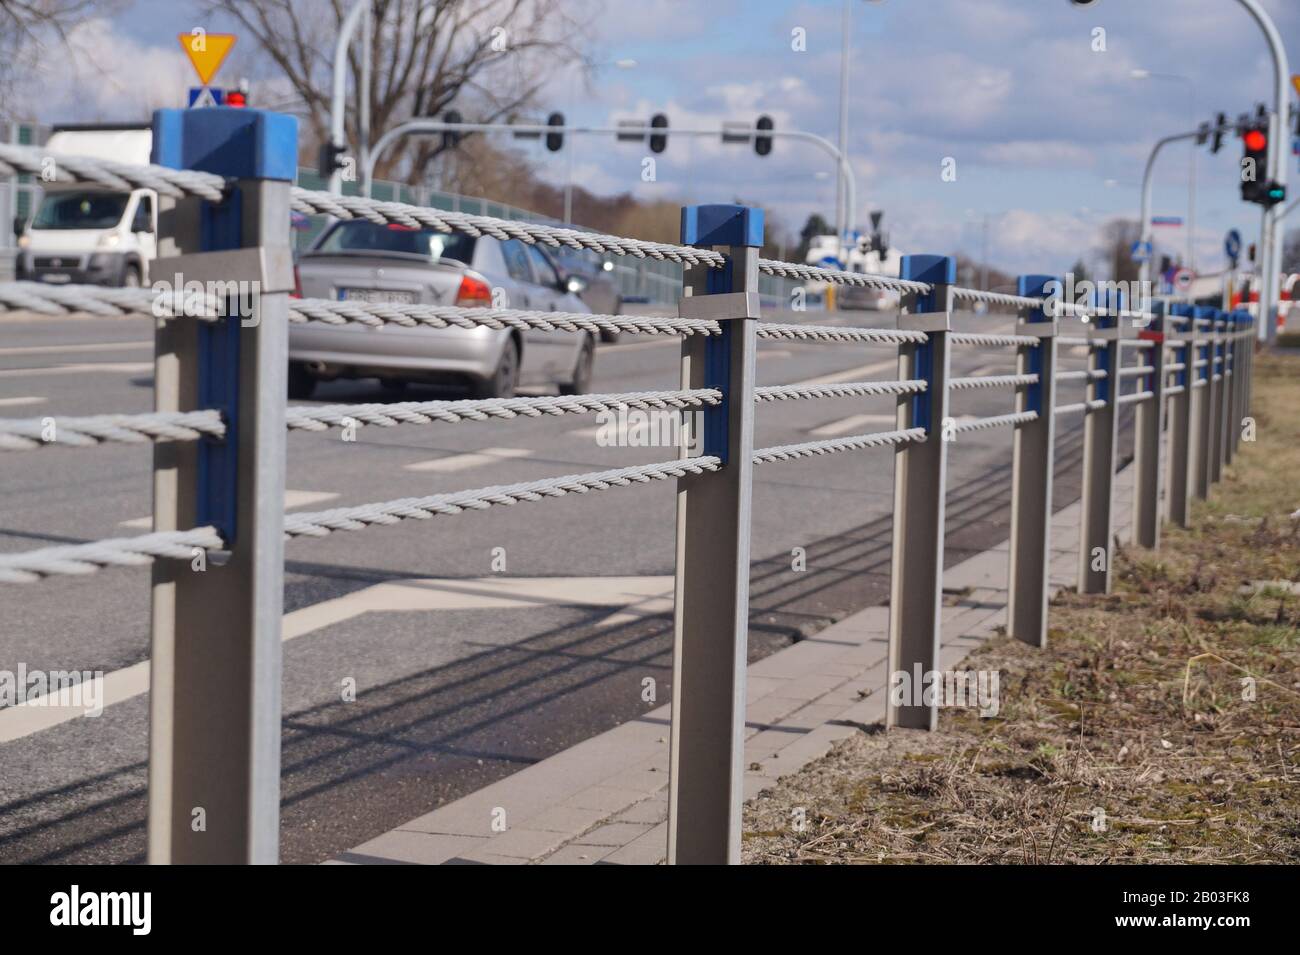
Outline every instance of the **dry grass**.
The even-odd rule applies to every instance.
[[[1001,638],[974,653],[965,666],[1001,673],[1001,712],[981,720],[973,710],[943,710],[938,734],[896,731],[856,735],[746,808],[746,863],[943,862],[1020,863],[1297,862],[1300,853],[1300,596],[1286,585],[1258,586],[1261,581],[1300,582],[1300,436],[1300,356],[1260,357],[1255,399],[1258,440],[1243,450],[1186,531],[1169,529],[1160,551],[1127,550],[1118,556],[1115,592],[1106,598],[1063,595],[1053,604],[1049,649],[1038,650]],[[791,822],[800,807],[808,820],[802,833]]]

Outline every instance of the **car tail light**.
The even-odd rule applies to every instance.
[[[481,279],[466,274],[462,279],[456,298],[455,305],[465,307],[490,307],[492,303],[492,294],[491,289],[487,283]]]
[[[294,265],[293,269],[294,287],[289,297],[296,298],[303,298],[302,289],[298,265]]]

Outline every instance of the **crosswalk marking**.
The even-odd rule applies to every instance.
[[[288,613],[283,616],[281,637],[284,642],[369,613],[430,612],[450,610],[549,607],[558,605],[608,607],[615,611],[596,625],[612,626],[670,610],[674,578],[667,576],[609,577],[414,579],[378,584]],[[0,709],[0,743],[9,742],[84,716],[85,708],[35,705],[31,701]],[[86,691],[84,699],[100,701],[105,709],[149,692],[151,663],[147,659],[104,675],[96,684],[94,693]]]
[[[513,448],[488,448],[478,452],[471,452],[405,465],[404,470],[424,472],[451,473],[487,464],[498,462],[502,459],[522,458],[534,455],[534,450]]]
[[[0,407],[13,407],[45,403],[48,399],[44,397],[32,396],[5,398],[0,399]]]

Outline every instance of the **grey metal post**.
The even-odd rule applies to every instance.
[[[1038,347],[1020,346],[1017,373],[1038,375],[1038,382],[1019,391],[1016,411],[1037,411],[1038,419],[1018,426],[1014,431],[1009,572],[1008,634],[1033,646],[1046,646],[1050,566],[1050,543],[1054,465],[1057,336],[1060,324],[1054,314],[1051,318],[1041,309],[1024,309],[1020,315],[1017,332],[1039,337]],[[1036,297],[1049,295],[1049,284],[1060,281],[1047,276],[1028,275],[1018,278],[1018,295]]]
[[[1209,465],[1213,418],[1213,391],[1212,387],[1214,344],[1213,319],[1214,309],[1205,307],[1195,307],[1193,323],[1196,331],[1196,363],[1204,362],[1193,377],[1196,394],[1193,404],[1194,414],[1192,428],[1194,435],[1192,463],[1192,486],[1195,497],[1200,500],[1207,500],[1210,486],[1210,472]]]
[[[690,295],[681,300],[681,316],[719,320],[723,334],[705,339],[687,338],[683,347],[683,386],[719,388],[724,402],[703,412],[702,454],[722,459],[721,470],[683,477],[678,481],[676,589],[668,823],[669,864],[736,864],[740,858],[744,757],[756,330],[758,311],[758,252],[763,240],[763,212],[758,209],[726,204],[683,208],[682,241],[688,245],[725,248],[728,264],[721,270],[689,269]]]
[[[1208,478],[1211,484],[1220,482],[1222,473],[1224,424],[1226,418],[1227,372],[1227,345],[1226,324],[1223,311],[1216,311],[1213,327],[1212,372],[1210,388],[1211,406],[1210,432],[1208,443]]]
[[[900,277],[932,284],[932,293],[905,295],[898,327],[928,333],[927,343],[900,346],[900,379],[926,379],[928,390],[918,395],[899,398],[898,428],[925,428],[926,441],[900,444],[895,453],[894,506],[889,641],[890,691],[886,725],[934,730],[937,726],[937,702],[918,702],[921,683],[927,673],[939,671],[946,483],[947,441],[943,440],[944,421],[948,417],[949,333],[951,326],[951,287],[957,279],[955,258],[931,255],[903,256]],[[914,692],[895,698],[893,682],[896,675],[905,675]]]
[[[1168,485],[1167,490],[1169,520],[1178,527],[1187,527],[1190,519],[1189,488],[1192,436],[1191,430],[1195,351],[1191,306],[1180,304],[1169,305],[1164,322],[1166,337],[1172,345],[1181,345],[1177,353],[1182,369],[1175,373],[1174,386],[1178,390],[1168,398],[1169,431]]]
[[[1144,360],[1155,370],[1144,378],[1146,385],[1141,389],[1152,392],[1153,397],[1138,403],[1136,409],[1134,523],[1134,538],[1139,546],[1155,549],[1159,544],[1161,520],[1160,493],[1162,485],[1161,462],[1161,441],[1165,404],[1166,378],[1166,348],[1164,332],[1164,302],[1153,303],[1153,314],[1149,328],[1138,335],[1140,339],[1153,342],[1153,347],[1142,352],[1150,357]]]
[[[1122,331],[1118,316],[1123,307],[1122,298],[1115,293],[1099,303],[1099,312],[1089,330],[1089,338],[1101,344],[1090,349],[1090,370],[1106,372],[1104,376],[1088,382],[1088,401],[1102,400],[1106,405],[1086,412],[1078,589],[1082,593],[1109,593],[1111,588],[1113,525],[1112,507],[1118,420],[1118,398],[1120,390],[1120,339]]]
[[[168,323],[157,335],[158,408],[220,408],[227,423],[226,439],[158,450],[155,483],[155,523],[159,529],[213,525],[226,543],[227,556],[197,554],[192,562],[161,560],[154,565],[150,728],[149,861],[157,863],[275,863],[279,838],[280,692],[288,294],[293,285],[289,229],[289,195],[296,168],[296,122],[292,117],[256,111],[160,111],[154,115],[154,159],[158,164],[215,172],[232,180],[226,200],[217,205],[190,198],[165,204],[160,258],[154,265],[155,280],[184,286],[196,282],[225,303],[227,316],[211,324],[185,318]]]

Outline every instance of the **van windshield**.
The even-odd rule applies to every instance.
[[[415,256],[434,263],[447,258],[468,265],[472,260],[475,238],[461,233],[443,233],[435,230],[413,228],[395,224],[381,225],[364,221],[353,220],[336,223],[311,251],[320,254],[361,254],[384,255],[394,254]]]
[[[32,222],[32,229],[61,230],[83,229],[88,230],[112,228],[120,222],[129,200],[130,194],[92,191],[46,193]]]

